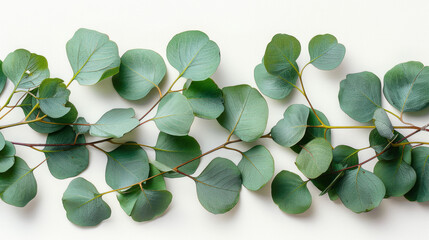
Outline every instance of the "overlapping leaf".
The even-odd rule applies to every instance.
[[[247,189],[255,191],[261,188],[273,177],[274,171],[274,160],[267,148],[261,145],[258,145],[242,153],[242,158],[238,165],[241,172],[243,184]]]
[[[334,36],[329,34],[325,34],[323,35],[318,35],[312,38],[309,43],[308,49],[310,54],[310,59],[311,57],[310,63],[317,68],[323,70],[331,70],[336,68],[342,61],[344,57],[345,53],[345,49],[344,45],[340,44]]]
[[[189,79],[185,86],[186,89],[183,91],[183,95],[187,98],[192,107],[195,116],[207,119],[216,119],[224,110],[222,92],[218,87],[215,82],[211,79],[207,79],[203,81],[190,81]]]
[[[109,138],[119,138],[132,130],[137,126],[138,126],[139,122],[135,117],[134,119],[135,113],[131,107],[127,109],[113,109],[105,113],[95,124],[91,125],[89,133],[94,136]]]

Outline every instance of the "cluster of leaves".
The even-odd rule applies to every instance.
[[[429,148],[412,146],[406,139],[419,131],[426,131],[425,126],[418,127],[403,121],[402,113],[421,110],[428,105],[429,99],[426,94],[429,87],[428,69],[418,62],[402,63],[386,73],[383,91],[388,101],[400,112],[400,116],[381,107],[381,82],[373,73],[365,72],[347,75],[340,85],[339,101],[344,112],[359,122],[373,122],[374,126],[360,126],[374,129],[370,135],[370,145],[378,155],[360,163],[357,153],[362,150],[342,145],[333,148],[331,144],[331,128],[348,128],[344,126],[330,126],[327,117],[312,106],[303,85],[302,72],[310,64],[321,70],[332,70],[342,62],[346,49],[330,34],[315,36],[309,43],[310,62],[300,70],[296,61],[302,49],[297,38],[284,34],[277,34],[268,45],[262,63],[256,66],[254,74],[257,86],[264,95],[276,99],[286,98],[294,88],[303,94],[309,105],[294,104],[287,108],[282,119],[266,135],[268,104],[258,90],[248,85],[227,86],[221,90],[211,78],[220,63],[220,52],[217,44],[201,31],[188,31],[175,35],[168,44],[166,54],[168,61],[179,73],[165,92],[159,86],[166,76],[166,65],[161,55],[151,50],[143,49],[128,50],[120,57],[117,45],[106,35],[89,29],[79,29],[66,45],[67,55],[74,74],[66,85],[62,79],[50,77],[47,60],[41,56],[21,48],[9,54],[0,65],[0,88],[2,92],[8,78],[15,86],[0,111],[10,108],[0,119],[19,106],[23,110],[24,119],[19,122],[0,126],[1,129],[27,124],[36,132],[47,134],[46,144],[7,142],[0,133],[0,196],[3,201],[14,206],[23,207],[37,195],[37,184],[33,172],[45,161],[54,178],[63,179],[76,177],[89,166],[89,146],[101,151],[106,155],[105,181],[112,190],[100,193],[94,185],[82,177],[73,178],[65,192],[62,201],[69,221],[82,226],[93,226],[110,217],[111,209],[102,198],[106,194],[115,193],[122,209],[136,221],[148,221],[164,213],[172,200],[172,194],[168,191],[164,178],[187,177],[194,181],[198,199],[203,207],[213,214],[224,213],[232,209],[238,201],[242,184],[247,190],[258,191],[274,177],[274,161],[268,149],[260,144],[244,151],[229,146],[241,142],[253,142],[261,138],[271,138],[279,145],[290,148],[297,153],[296,166],[308,180],[304,181],[300,176],[285,170],[275,176],[271,186],[273,200],[283,211],[294,214],[303,212],[310,207],[312,199],[306,184],[310,181],[332,199],[340,198],[345,206],[356,212],[368,211],[379,205],[384,197],[405,195],[409,200],[428,201],[429,186],[425,183],[428,169],[425,164],[429,154]],[[159,99],[139,119],[132,108],[114,109],[107,112],[95,123],[88,123],[69,100],[70,92],[68,86],[75,80],[82,85],[92,85],[110,77],[118,94],[129,101],[144,99],[152,89],[159,93]],[[215,120],[227,130],[226,141],[215,148],[203,153],[196,139],[188,135],[195,116],[201,118]],[[160,131],[155,146],[119,141],[126,134],[152,120]],[[237,165],[229,159],[218,157],[212,159],[199,176],[193,176],[199,166],[200,158],[221,149],[226,149],[238,152],[243,156]],[[31,169],[23,159],[16,156],[15,145],[28,147],[44,153],[47,158]],[[416,130],[405,137],[396,132],[389,119],[388,112],[404,123],[400,128]],[[362,168],[363,163],[379,158],[373,173]],[[99,147],[102,142],[118,145],[114,150],[108,152]],[[172,90],[180,79],[186,80],[181,90]],[[101,139],[89,143],[84,137],[88,135]],[[146,150],[155,151],[155,159],[149,159]],[[152,118],[147,117],[154,108],[157,112]],[[16,104],[9,105],[17,98]]]

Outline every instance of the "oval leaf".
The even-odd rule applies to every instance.
[[[327,171],[331,163],[333,157],[332,150],[331,146],[327,140],[323,138],[315,138],[303,147],[296,160],[296,164],[299,170],[307,177],[311,179],[319,176],[323,173]]]
[[[120,59],[117,45],[105,34],[92,30],[82,28],[75,32],[74,36],[67,42],[66,47],[68,59],[71,65],[74,74],[73,79],[76,79],[81,85],[92,85],[119,72]]]
[[[273,200],[278,206],[282,211],[291,214],[297,214],[305,212],[311,205],[312,201],[311,195],[307,187],[307,181],[305,182],[297,175],[291,172],[284,170],[277,174],[272,183],[271,188],[271,193]]]
[[[374,125],[375,125],[378,132],[381,136],[386,138],[388,139],[392,139],[394,136],[393,132],[394,130],[390,120],[385,110],[381,108],[378,108],[374,113],[373,120],[374,118]]]
[[[195,116],[202,118],[209,119],[216,119],[224,110],[222,92],[218,87],[215,82],[211,79],[205,79],[207,80],[197,82],[188,80],[186,88],[183,92],[183,94],[188,100],[192,107]]]
[[[247,85],[238,85],[236,86],[226,87],[222,89],[225,102],[225,111],[217,119],[220,125],[236,135],[242,140],[248,142],[256,141],[264,132],[267,124],[268,116],[268,107],[265,100],[257,90]]]
[[[242,183],[239,169],[237,167],[234,163],[227,159],[223,158],[216,158],[210,162],[210,163],[199,176],[195,179],[198,198],[203,207],[208,211],[215,214],[219,214],[227,212],[233,208],[237,204]]]
[[[418,147],[412,150],[412,167],[416,173],[416,182],[412,189],[404,196],[411,201],[424,202],[429,201],[429,164],[427,164],[429,157],[429,147]]]
[[[7,81],[7,77],[6,76],[3,72],[2,67],[3,63],[0,59],[0,95],[3,91]]]
[[[91,125],[90,130],[90,135],[107,138],[119,138],[132,130],[137,126],[138,126],[139,122],[135,117],[134,119],[135,113],[131,107],[127,109],[113,109],[105,113],[95,124]]]
[[[345,49],[344,45],[338,43],[337,39],[333,35],[327,34],[322,35],[318,35],[314,37],[310,40],[308,48],[309,49],[310,59],[311,57],[310,63],[317,68],[323,70],[330,70],[334,69],[339,66],[343,59],[345,55]]]
[[[71,181],[63,196],[62,200],[64,208],[67,213],[67,218],[73,223],[80,226],[93,226],[97,225],[104,220],[110,217],[111,213],[111,209],[110,208],[105,201],[102,200],[102,196],[92,184],[83,178],[77,178]]]
[[[166,73],[166,66],[161,56],[157,53],[151,50],[141,49],[133,49],[125,52],[121,58],[121,63],[119,73],[113,77],[112,81],[115,89],[119,94],[122,97],[129,100],[136,100],[144,98],[149,93],[151,89],[159,85]]]
[[[39,99],[40,107],[43,112],[50,117],[54,118],[58,118],[62,117],[68,113],[71,108],[65,106],[68,101],[70,93],[70,90],[66,89],[66,86],[61,79],[55,78],[50,78],[43,80],[39,88]]]
[[[380,178],[383,182],[386,188],[386,198],[391,196],[395,197],[402,196],[411,190],[416,182],[416,173],[412,167],[400,159],[393,161],[378,161],[374,168],[374,174]]]
[[[299,72],[297,66],[296,61],[301,51],[301,46],[299,42],[295,37],[285,34],[276,34],[271,41],[267,46],[264,57],[264,64],[267,72],[272,74],[276,76],[281,76],[287,79],[294,79]]]
[[[255,67],[254,72],[254,78],[257,85],[260,91],[265,95],[271,98],[279,100],[284,98],[289,95],[294,88],[298,75],[296,74],[292,77],[287,79],[283,76],[275,75],[268,73],[263,63],[261,63]]]
[[[287,147],[291,147],[297,143],[303,138],[306,131],[309,114],[309,108],[304,105],[300,104],[293,104],[286,109],[284,113],[284,118],[282,119],[272,128],[271,133],[273,140],[280,145]]]
[[[255,191],[261,188],[273,177],[274,171],[274,160],[267,148],[261,145],[258,145],[242,153],[242,158],[238,165],[238,167],[242,175],[243,184],[247,189]]]
[[[347,75],[345,80],[342,80],[340,84],[340,89],[338,97],[339,99],[341,109],[348,115],[355,120],[361,122],[369,122],[373,117],[374,113],[377,109],[381,107],[381,84],[380,80],[377,76],[372,73],[368,72],[359,72],[361,73],[349,74]]]
[[[16,152],[15,148],[13,144],[7,141],[6,140],[5,145],[1,151],[0,149],[0,173],[6,172],[8,170],[14,165],[15,161],[15,156]]]

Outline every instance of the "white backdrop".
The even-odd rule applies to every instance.
[[[429,29],[427,25],[429,1],[373,1],[369,0],[351,1],[338,0],[334,1],[278,1],[220,0],[214,1],[182,0],[160,1],[113,1],[103,0],[39,1],[3,1],[0,5],[0,60],[19,47],[46,56],[52,75],[68,81],[73,76],[65,52],[65,44],[79,27],[90,28],[107,34],[118,44],[121,56],[127,49],[144,48],[155,50],[165,58],[166,45],[174,34],[187,30],[196,29],[206,32],[221,48],[221,63],[213,78],[220,87],[238,84],[248,84],[256,87],[253,77],[253,68],[261,61],[266,45],[275,33],[287,33],[298,38],[303,46],[299,63],[301,67],[308,61],[307,43],[315,34],[330,33],[346,46],[346,56],[341,66],[334,71],[324,72],[309,66],[304,73],[306,89],[315,107],[327,114],[332,125],[345,125],[358,124],[340,110],[337,97],[340,82],[349,72],[372,71],[382,79],[386,71],[401,62],[415,60],[429,64]],[[344,207],[340,201],[331,202],[327,196],[318,197],[318,191],[310,184],[313,200],[310,210],[300,215],[286,215],[271,200],[270,183],[257,193],[242,189],[239,203],[232,211],[223,215],[213,215],[204,210],[197,200],[194,182],[189,179],[167,179],[167,186],[173,194],[173,201],[165,215],[153,221],[145,223],[136,223],[122,211],[114,194],[103,197],[112,208],[112,217],[93,228],[79,228],[67,220],[61,201],[62,195],[71,179],[57,180],[51,176],[44,164],[34,172],[39,185],[37,197],[24,208],[17,208],[0,202],[0,231],[4,239],[93,239],[97,237],[107,239],[130,238],[153,239],[195,239],[269,238],[302,239],[318,238],[323,239],[341,238],[354,239],[398,239],[405,235],[411,239],[426,232],[429,204],[410,203],[402,198],[392,198],[383,201],[380,207],[369,213],[355,214]],[[121,99],[108,79],[94,86],[81,86],[76,82],[72,83],[70,99],[87,121],[94,122],[106,111],[118,107],[134,107],[139,116],[155,101],[156,93],[152,92],[152,100],[132,102]],[[214,121],[196,119],[190,133],[199,141],[204,152],[224,142],[228,133]],[[95,184],[100,192],[110,190],[104,180],[106,156],[90,148],[90,167],[81,175]],[[368,130],[333,130],[333,145],[347,144],[357,148],[368,146]],[[269,148],[276,161],[276,173],[284,169],[297,172],[294,162],[296,156],[291,150],[280,147],[269,140],[259,140]],[[286,107],[293,103],[304,103],[303,97],[295,92],[285,100],[277,101],[266,98],[270,108],[270,113],[267,131],[280,119]],[[34,132],[26,125],[2,131],[8,140],[44,143],[45,136]],[[157,133],[155,125],[151,122],[125,138],[147,144],[155,144]],[[26,160],[31,168],[44,159],[42,154],[19,146],[16,153]],[[220,151],[203,158],[202,167],[216,156],[228,157],[237,163],[241,157],[235,152]],[[427,122],[428,109],[420,113],[408,115],[406,119],[422,125]],[[12,122],[20,120],[24,114],[19,110],[4,120]],[[177,75],[176,70],[169,66],[166,82],[171,82]],[[370,149],[360,155],[362,161],[374,154]],[[428,134],[421,133],[415,137],[428,141]],[[252,144],[242,144],[237,147],[244,150]],[[4,93],[0,99],[1,104],[6,100]],[[383,106],[393,109],[385,100]],[[373,162],[365,167],[372,170]],[[6,92],[13,87],[8,83]]]

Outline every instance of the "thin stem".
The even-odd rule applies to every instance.
[[[104,139],[96,141],[84,143],[79,143],[61,144],[43,144],[25,143],[15,142],[11,142],[12,144],[17,145],[29,147],[42,146],[77,146],[88,145],[92,145],[108,141],[109,141],[113,138],[108,138]]]
[[[159,103],[165,96],[166,94],[167,96],[167,92],[165,95],[161,96],[155,104],[138,120],[140,121],[144,119]]]
[[[322,126],[326,126],[322,120],[320,118],[316,112],[309,99],[305,90],[305,89],[302,78],[302,74],[298,72],[298,76],[301,84],[302,90],[301,92],[307,101],[311,109],[315,115],[317,119],[322,125]]]
[[[27,115],[24,119],[25,122],[31,115],[39,106],[39,103],[37,103]]]
[[[44,160],[30,170],[31,172],[38,168],[40,166],[45,162],[46,162],[48,158],[45,158]]]
[[[10,107],[10,108],[4,115],[0,117],[0,121],[2,119],[7,115],[15,108],[17,107],[19,103],[27,94],[23,94],[19,99],[14,106]]]
[[[4,129],[6,128],[13,127],[17,126],[31,123],[40,121],[41,120],[48,116],[46,115],[43,116],[39,118],[33,119],[35,120],[26,121],[22,121],[17,123],[5,125],[4,126],[0,126],[0,129]]]

